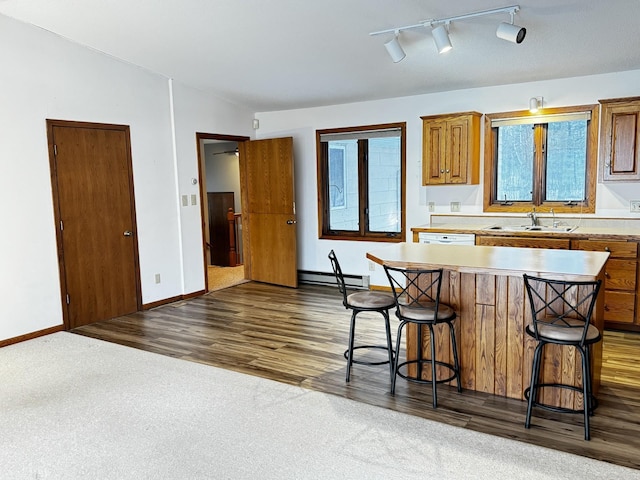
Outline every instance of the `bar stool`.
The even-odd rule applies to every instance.
[[[349,335],[348,349],[344,352],[344,356],[347,361],[346,382],[350,381],[351,368],[353,364],[376,365],[389,364],[390,376],[393,380],[393,364],[394,352],[392,344],[388,310],[396,305],[392,295],[384,292],[368,291],[357,291],[352,293],[348,292],[341,267],[335,253],[332,249],[328,256],[331,262],[332,266],[340,292],[343,296],[343,304],[345,308],[352,311]],[[384,317],[386,337],[386,345],[354,345],[355,341],[356,317],[360,312],[378,312]],[[360,349],[381,349],[387,351],[388,359],[383,361],[367,361],[354,359],[354,351]]]
[[[600,332],[590,321],[601,285],[601,281],[565,281],[540,278],[524,274],[525,287],[530,303],[532,318],[532,323],[526,327],[526,333],[537,340],[537,344],[534,353],[530,386],[523,392],[528,401],[525,428],[530,428],[532,411],[533,407],[539,407],[551,411],[563,413],[583,413],[585,440],[590,440],[589,417],[597,406],[597,402],[592,393],[590,361],[590,346],[602,340]],[[582,385],[578,386],[559,383],[540,383],[540,375],[543,351],[546,344],[553,344],[574,347],[580,353],[582,368]],[[566,389],[578,392],[582,395],[583,408],[579,409],[543,404],[538,398],[541,389],[546,387]]]
[[[413,324],[417,326],[418,336],[418,343],[417,348],[418,358],[399,363],[399,354],[395,356],[394,374],[391,387],[391,395],[395,394],[396,377],[398,376],[412,382],[421,383],[430,383],[432,387],[432,395],[433,407],[437,409],[437,384],[447,382],[455,379],[457,383],[457,391],[461,392],[460,368],[458,358],[455,334],[452,323],[457,315],[453,308],[440,302],[440,297],[443,269],[426,270],[422,269],[409,269],[386,266],[384,268],[391,285],[396,303],[396,314],[400,321],[397,334],[396,347],[398,353],[403,330],[407,324]],[[437,360],[436,355],[434,326],[444,324],[448,325],[454,363],[452,364]],[[422,345],[422,328],[425,324],[428,328],[430,335],[430,358],[423,358]],[[415,363],[417,367],[417,377],[411,377],[406,373],[401,372],[401,368]],[[427,380],[422,379],[422,366],[429,363],[431,367],[431,378]],[[445,367],[452,374],[445,378],[437,378],[437,366]]]

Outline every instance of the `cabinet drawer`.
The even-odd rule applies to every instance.
[[[600,251],[609,251],[611,258],[636,258],[637,256],[638,244],[634,242],[627,242],[612,240],[573,240],[571,243],[572,249],[577,250]]]
[[[604,320],[609,322],[628,323],[633,323],[635,316],[635,294],[630,292],[610,291],[606,290],[604,298],[605,300],[604,313]]]
[[[476,245],[497,246],[522,247],[527,248],[537,248],[560,249],[569,249],[570,243],[569,239],[532,238],[511,236],[476,236]]]
[[[605,269],[605,289],[610,290],[622,290],[635,291],[636,287],[636,276],[637,262],[635,261],[615,259],[609,259],[606,264]]]

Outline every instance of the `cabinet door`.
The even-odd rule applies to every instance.
[[[610,322],[630,324],[634,323],[635,317],[635,304],[636,298],[634,292],[629,292],[609,290],[605,290],[604,295],[604,318],[605,322]]]
[[[606,263],[605,274],[605,284],[607,290],[626,290],[635,293],[636,285],[636,271],[637,265],[636,261],[632,261],[621,259],[614,259],[610,258]]]
[[[468,118],[462,118],[454,121],[447,122],[446,128],[445,175],[446,183],[455,184],[463,184],[467,183],[468,148]]]
[[[446,130],[447,121],[431,121],[423,123],[423,184],[442,184],[446,182],[445,171],[446,139],[447,135]]]
[[[636,100],[627,102],[621,101],[615,101],[611,102],[603,101],[603,122],[600,143],[603,181],[627,181],[640,180],[640,153],[639,149],[640,133],[640,101]]]

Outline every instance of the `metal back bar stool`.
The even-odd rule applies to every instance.
[[[376,365],[389,364],[390,377],[393,381],[393,364],[394,352],[392,345],[388,310],[396,305],[393,295],[384,292],[368,291],[357,291],[352,293],[348,292],[342,271],[335,252],[331,250],[329,256],[339,289],[343,297],[343,305],[352,312],[349,334],[348,349],[344,352],[344,356],[347,360],[346,382],[350,381],[351,368],[353,364]],[[356,316],[362,312],[378,312],[384,317],[386,336],[386,345],[355,345]],[[359,349],[379,349],[386,350],[388,358],[383,361],[375,361],[355,360],[354,351]]]
[[[530,428],[533,407],[539,407],[547,410],[564,413],[582,413],[584,417],[584,425],[585,441],[590,439],[589,417],[597,406],[597,402],[592,393],[591,383],[590,346],[600,341],[602,337],[598,329],[590,322],[602,281],[562,281],[529,276],[525,273],[524,282],[531,309],[532,323],[526,327],[526,333],[536,339],[537,343],[534,353],[530,386],[523,392],[528,402],[525,427]],[[540,375],[543,351],[546,344],[553,344],[574,347],[580,353],[582,369],[582,386],[558,383],[541,383]],[[545,404],[539,398],[541,389],[545,387],[567,389],[582,395],[583,408],[579,409]]]
[[[437,408],[437,383],[449,382],[454,379],[457,381],[457,390],[461,393],[460,368],[458,358],[455,334],[452,323],[456,317],[456,313],[450,306],[440,302],[440,298],[443,270],[439,269],[426,270],[422,269],[409,269],[386,266],[384,268],[390,283],[396,303],[396,314],[400,321],[397,334],[396,347],[398,353],[403,330],[407,324],[413,324],[417,326],[418,335],[417,358],[399,362],[399,355],[396,354],[394,369],[394,374],[391,387],[391,395],[395,394],[396,377],[399,376],[409,381],[420,383],[430,383],[432,387],[433,408]],[[434,326],[444,323],[448,325],[454,363],[452,364],[437,360],[436,355]],[[430,358],[423,358],[422,337],[422,328],[425,324],[428,328],[430,336]],[[443,367],[451,374],[445,378],[437,378],[437,366]],[[430,364],[430,379],[426,380],[422,378],[422,366]],[[416,364],[417,370],[417,377],[409,376],[408,365]],[[406,366],[406,373],[400,370]]]

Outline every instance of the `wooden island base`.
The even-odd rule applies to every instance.
[[[566,280],[591,280],[603,278],[604,267],[608,254],[601,252],[565,251],[500,247],[426,244],[399,244],[366,254],[368,258],[377,263],[403,267],[444,268],[441,300],[455,308],[459,318],[454,322],[463,388],[524,400],[523,391],[529,387],[535,340],[525,333],[525,327],[532,322],[524,286],[523,273]],[[545,349],[543,379],[545,383],[582,384],[580,357],[573,347],[549,345]],[[582,396],[566,389],[546,389],[541,399],[547,404],[581,409]],[[438,360],[453,364],[448,332],[437,331],[436,353]],[[592,347],[593,392],[598,392],[602,357],[602,341]],[[417,358],[417,328],[409,328],[406,339],[407,359]],[[602,333],[603,327],[603,298],[600,294],[592,320]],[[422,344],[424,358],[430,357],[429,330],[424,328]],[[423,378],[429,378],[430,372],[423,372]]]

